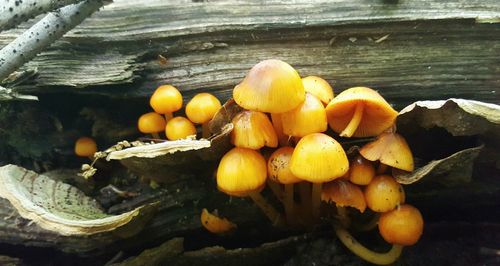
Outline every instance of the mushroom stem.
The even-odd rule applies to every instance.
[[[314,183],[312,184],[311,201],[311,205],[312,217],[316,222],[319,218],[320,214],[321,196],[322,187],[322,183]]]
[[[359,232],[364,232],[369,231],[373,229],[378,225],[378,222],[380,215],[381,214],[375,213],[368,222],[361,224],[354,224],[353,226],[354,230],[358,231]]]
[[[294,185],[292,184],[286,184],[284,185],[284,189],[283,198],[284,198],[283,202],[285,210],[286,217],[288,224],[293,225],[295,225],[297,220],[295,216],[295,212],[294,193]]]
[[[384,164],[385,163],[380,163],[377,169],[376,173],[379,174],[384,174],[388,169],[388,165]]]
[[[340,134],[341,137],[350,137],[354,134],[358,127],[361,121],[363,114],[364,104],[357,104],[355,108],[355,111],[351,119],[351,120],[347,126]]]
[[[391,264],[398,259],[402,252],[403,246],[395,244],[393,244],[392,248],[388,252],[384,253],[378,253],[368,249],[356,240],[347,230],[340,226],[335,226],[335,232],[340,241],[352,252],[356,255],[365,260],[371,263],[379,265],[386,265]]]
[[[209,124],[210,120],[204,123],[202,123],[202,138],[208,139],[206,138],[210,137],[210,133]]]
[[[250,192],[249,195],[255,203],[264,213],[270,220],[272,222],[273,226],[283,226],[285,223],[283,218],[281,214],[271,205],[265,200],[259,192]]]
[[[301,182],[298,184],[298,188],[301,202],[300,205],[300,216],[301,222],[305,225],[310,225],[312,224],[311,217],[311,192],[310,187],[308,182]]]
[[[337,213],[339,217],[339,219],[342,225],[347,228],[350,227],[351,221],[348,215],[347,211],[348,210],[344,207],[337,206]]]
[[[171,119],[173,118],[173,113],[166,113],[164,114],[165,120],[165,122],[167,122]]]
[[[269,179],[267,179],[267,183],[269,187],[275,196],[280,202],[284,202],[284,196],[283,191],[280,185],[277,183]]]
[[[156,132],[152,133],[151,134],[154,139],[161,139],[158,133]]]

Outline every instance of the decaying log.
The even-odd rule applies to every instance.
[[[278,1],[267,3],[218,1],[202,2],[180,1],[176,2],[150,1],[145,5],[137,1],[117,0],[71,32],[26,67],[38,69],[40,75],[20,88],[35,93],[61,91],[73,93],[88,93],[123,98],[148,96],[161,83],[171,83],[179,87],[187,99],[200,89],[212,91],[224,101],[230,96],[230,90],[253,64],[265,58],[280,58],[292,64],[303,76],[314,74],[324,77],[333,84],[337,91],[360,84],[375,87],[399,107],[416,99],[459,97],[495,102],[499,101],[494,89],[500,84],[498,62],[500,51],[498,39],[500,29],[496,21],[500,7],[497,1],[470,1],[466,4],[454,1],[363,1],[346,2],[312,1]],[[0,34],[0,45],[8,42],[27,26]],[[159,53],[167,58],[167,65],[157,63]]]

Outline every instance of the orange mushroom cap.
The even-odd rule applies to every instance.
[[[283,184],[291,184],[303,181],[296,177],[290,170],[290,160],[294,150],[294,148],[288,146],[286,147],[282,147],[278,149],[272,153],[268,160],[268,172],[269,178],[276,182]]]
[[[309,93],[306,93],[306,97],[303,103],[299,104],[299,106],[287,112],[281,114],[283,133],[290,136],[302,137],[309,134],[322,132],[326,131],[328,127],[326,113],[323,105],[317,97]]]
[[[366,87],[356,87],[345,90],[338,95],[327,105],[326,110],[329,125],[335,132],[339,133],[343,136],[350,137],[350,133],[345,135],[342,134],[351,122],[355,116],[357,109],[361,111],[357,127],[355,126],[351,136],[358,137],[366,137],[378,135],[391,126],[392,126],[398,114],[385,100],[378,92]]]
[[[208,212],[208,210],[204,208],[200,216],[200,220],[203,227],[212,233],[218,234],[222,234],[227,233],[233,230],[237,227],[236,225],[225,218],[221,218],[215,214]]]
[[[309,77],[302,78],[302,80],[305,91],[310,93],[317,97],[323,104],[327,105],[334,97],[334,93],[332,88],[329,83],[325,80],[319,77],[315,76],[307,76]]]
[[[165,128],[166,123],[164,117],[161,115],[157,113],[153,112],[149,112],[140,116],[138,120],[138,128],[140,132],[148,134],[151,133],[155,133],[163,131]]]
[[[158,87],[152,95],[150,99],[150,104],[154,111],[160,114],[167,114],[172,113],[181,109],[183,102],[182,95],[174,86],[170,85],[163,85]]]
[[[343,207],[353,207],[357,209],[362,213],[366,210],[366,202],[361,188],[355,185],[344,179],[339,178],[335,180],[324,185],[322,191],[321,197],[322,201],[329,202],[335,202],[336,206]]]
[[[84,157],[86,157],[93,156],[96,151],[97,153],[97,147],[96,143],[93,138],[87,137],[81,137],[75,142],[74,151],[77,156]]]
[[[415,244],[420,238],[423,232],[424,222],[422,215],[418,209],[408,204],[404,204],[393,210],[382,214],[379,219],[378,226],[381,235],[388,243],[406,246]]]
[[[199,93],[194,96],[187,104],[185,109],[186,115],[192,122],[198,124],[202,124],[211,120],[215,114],[221,107],[221,103],[216,97],[209,93]]]
[[[233,97],[237,104],[245,109],[264,112],[275,113],[280,113],[292,110],[305,100],[305,93],[301,78],[295,69],[288,64],[280,60],[271,59],[262,61],[252,67],[242,82],[236,86],[233,91]]]
[[[238,147],[248,148],[257,150],[265,146],[272,147],[277,147],[278,143],[277,135],[271,122],[266,114],[256,111],[242,111],[235,116],[232,121],[234,127],[231,133],[231,143]]]
[[[219,190],[229,195],[242,197],[247,196],[250,192],[260,191],[265,185],[267,177],[267,168],[265,159],[260,153],[251,149],[235,147],[225,154],[220,161],[217,171],[216,177],[217,181],[217,186]]]
[[[359,185],[365,185],[369,184],[375,175],[375,168],[372,163],[364,158],[360,155],[357,155],[350,163],[349,180],[353,183]]]
[[[394,209],[399,205],[404,203],[405,199],[405,194],[403,188],[393,177],[386,175],[380,175],[375,177],[374,177],[372,181],[366,186],[364,191],[366,203],[370,209],[376,212],[386,212]]]
[[[297,144],[291,158],[290,167],[292,173],[301,179],[315,183],[322,183],[330,181],[342,176],[349,170],[349,163],[345,152],[340,144],[334,138],[322,133],[314,133],[303,137],[300,140]]]
[[[361,155],[368,160],[373,161],[379,160],[382,163],[393,167],[399,169],[411,172],[414,170],[414,162],[412,153],[405,139],[399,134],[391,132],[384,132],[373,141],[363,146],[360,150]]]
[[[175,140],[184,139],[188,137],[189,136],[196,135],[196,129],[194,125],[191,121],[184,117],[179,116],[173,118],[168,121],[165,128],[165,132],[168,140]]]

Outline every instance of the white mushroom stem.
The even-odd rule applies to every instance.
[[[402,252],[404,246],[394,244],[390,250],[385,253],[381,253],[375,252],[366,248],[360,243],[344,228],[340,226],[335,226],[335,232],[341,242],[352,252],[361,258],[371,263],[379,265],[386,265],[394,263],[400,256]]]
[[[21,23],[40,14],[45,13],[70,4],[74,4],[83,1],[81,0],[25,0],[21,1],[7,0],[0,0],[0,31],[6,30],[12,28]]]
[[[80,3],[66,6],[58,10],[48,14],[29,29],[9,44],[0,50],[0,80],[2,80],[14,71],[33,58],[39,53],[70,30],[82,22],[86,18],[103,6],[104,2],[100,0],[87,0]]]
[[[345,129],[340,133],[340,136],[345,137],[350,137],[354,134],[358,127],[361,121],[363,114],[364,104],[358,103],[355,108],[355,110],[350,122],[349,123]]]

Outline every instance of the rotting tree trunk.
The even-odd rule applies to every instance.
[[[119,101],[138,99],[143,102],[159,84],[170,83],[178,87],[187,99],[199,91],[212,91],[222,100],[230,98],[232,87],[240,81],[251,66],[262,59],[281,58],[297,68],[301,76],[316,75],[326,78],[334,87],[336,93],[351,86],[364,85],[377,89],[392,103],[399,107],[416,100],[460,97],[498,103],[500,99],[496,91],[500,85],[500,2],[491,0],[462,2],[454,1],[329,1],[280,1],[255,3],[251,1],[211,1],[207,2],[150,0],[146,4],[138,0],[117,0],[88,19],[23,68],[38,68],[38,75],[16,87],[23,92],[41,96],[41,102],[52,97],[72,99],[105,96],[120,107],[129,106]],[[163,203],[157,215],[139,236],[126,240],[107,234],[82,239],[63,237],[43,230],[17,216],[5,200],[0,200],[0,241],[4,244],[22,246],[49,247],[88,256],[110,256],[119,251],[155,245],[171,237],[199,235],[201,231],[198,216],[201,208],[218,209],[243,228],[265,227],[261,241],[274,240],[287,233],[273,231],[256,208],[244,200],[231,200],[215,191],[210,172],[197,177],[189,176],[170,187],[141,196],[137,200],[108,207],[113,213],[128,209],[143,202],[159,200]],[[479,212],[498,205],[498,189],[482,184],[481,188],[473,191],[465,190],[458,195],[448,191],[437,205],[430,196],[419,199],[440,219],[439,208],[446,207],[449,214],[457,210],[460,215],[475,209]],[[70,151],[72,138],[66,131],[82,129],[69,123],[62,133],[57,131],[28,140],[26,146],[38,140],[49,143],[39,149],[55,150],[49,140],[65,140]],[[34,21],[0,34],[0,45],[5,46]],[[475,205],[454,206],[468,191],[475,200]],[[204,243],[220,242],[205,233],[202,243],[189,243],[194,250]],[[228,241],[233,247],[235,239],[253,239],[256,231],[235,236]],[[10,122],[22,128],[28,125],[21,118]],[[158,64],[157,55],[167,57],[167,64]],[[49,111],[41,108],[43,118],[54,116]],[[120,115],[101,107],[111,117]],[[9,131],[0,130],[0,135],[9,135]],[[495,220],[494,215],[489,214],[487,220]],[[40,125],[48,120],[39,120]]]

